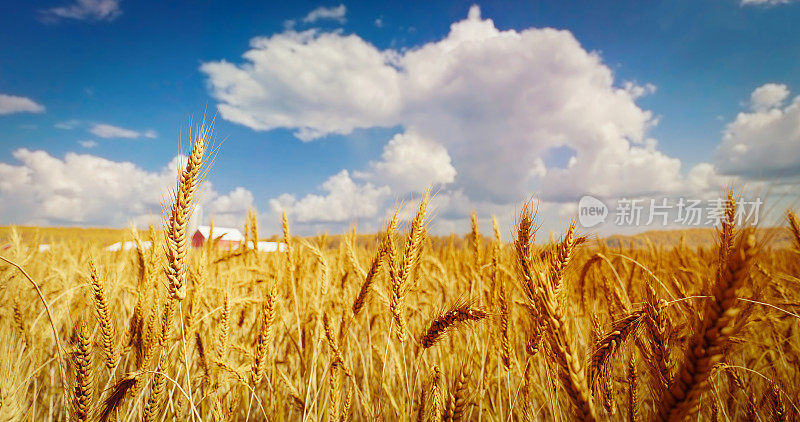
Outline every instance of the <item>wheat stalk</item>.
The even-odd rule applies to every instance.
[[[276,296],[274,290],[268,294],[263,306],[263,314],[261,327],[259,331],[258,340],[256,344],[255,360],[252,367],[251,376],[252,384],[254,387],[259,384],[264,375],[267,355],[272,346],[272,329],[276,315]]]
[[[718,277],[711,291],[713,298],[708,300],[702,315],[702,328],[696,332],[689,350],[689,355],[679,370],[670,389],[662,397],[660,415],[661,419],[679,420],[696,413],[698,409],[703,389],[707,383],[711,368],[724,358],[723,349],[734,332],[731,328],[741,309],[736,298],[736,293],[749,277],[750,264],[756,253],[755,235],[745,232],[740,237],[739,245],[732,253],[728,254],[724,269],[718,272]]]
[[[628,389],[628,418],[630,422],[635,422],[639,419],[637,415],[638,405],[638,395],[637,390],[638,386],[637,381],[638,376],[637,373],[635,355],[632,353],[628,363],[627,379]]]
[[[530,313],[534,324],[541,322],[546,327],[545,336],[549,343],[549,356],[558,369],[558,377],[569,398],[575,417],[582,420],[596,420],[594,408],[585,389],[585,380],[578,366],[578,361],[569,344],[562,309],[558,302],[558,296],[562,283],[563,272],[572,254],[572,249],[581,242],[573,236],[574,222],[560,243],[546,271],[534,271],[530,258],[530,243],[533,236],[532,228],[534,214],[530,203],[526,203],[521,214],[518,227],[517,255],[530,304],[529,309],[536,309],[538,304],[540,314]]]
[[[195,195],[201,181],[203,167],[205,163],[207,139],[210,135],[210,126],[201,125],[196,132],[184,170],[179,174],[169,217],[165,222],[167,229],[167,246],[166,250],[167,266],[166,273],[169,281],[168,288],[171,299],[181,301],[186,297],[186,278],[188,243],[187,227],[196,201]]]
[[[116,365],[116,357],[114,328],[111,319],[105,289],[93,260],[91,258],[88,263],[90,272],[91,282],[97,318],[101,330],[102,346],[103,351],[106,356],[106,365],[109,370],[113,370]]]
[[[330,325],[328,314],[324,312],[323,317],[323,327],[325,336],[328,343],[331,354],[332,367],[340,367],[347,376],[352,376],[352,374],[344,362],[343,354],[341,351],[339,343]]]
[[[637,310],[615,321],[610,331],[604,336],[596,341],[593,347],[593,351],[589,359],[589,363],[587,367],[587,377],[589,388],[597,389],[600,377],[608,377],[608,364],[610,359],[629,338],[636,335],[637,330],[644,318],[645,314],[644,310]]]
[[[479,231],[479,227],[477,213],[473,210],[471,217],[471,225],[470,242],[472,250],[473,256],[473,262],[475,270],[479,272],[481,265],[481,251],[480,246],[481,236]]]
[[[462,419],[466,407],[467,399],[466,395],[467,391],[469,373],[467,365],[463,365],[454,381],[449,397],[448,404],[445,409],[445,413],[442,420],[446,422],[456,422]]]
[[[800,253],[800,221],[796,214],[793,210],[788,210],[786,214],[787,222],[788,220],[790,230],[793,236],[794,246],[796,251]]]
[[[372,264],[369,271],[364,277],[364,281],[361,286],[359,293],[353,303],[352,307],[354,317],[357,316],[364,305],[371,287],[381,268],[391,244],[398,222],[398,214],[396,211],[388,224],[386,233],[380,245],[377,253],[373,260]]]
[[[395,333],[400,341],[404,340],[406,333],[406,321],[404,315],[403,301],[409,277],[418,263],[420,258],[422,241],[424,234],[426,222],[425,217],[430,193],[426,191],[421,201],[416,215],[411,225],[406,242],[401,264],[399,270],[395,270],[396,263],[393,243],[390,247],[388,256],[390,260],[390,274],[392,281],[389,306],[395,323]]]
[[[449,309],[433,319],[420,339],[421,346],[426,349],[431,347],[442,338],[445,332],[454,328],[458,325],[470,321],[479,321],[487,317],[488,313],[485,310],[475,307],[469,302],[453,304]]]
[[[76,347],[76,351],[73,356],[75,368],[75,382],[73,406],[75,419],[78,421],[88,421],[90,417],[94,401],[93,387],[92,358],[92,349],[90,333],[87,325],[81,320],[76,325],[74,333],[74,339]]]

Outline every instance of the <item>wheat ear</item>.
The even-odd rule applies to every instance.
[[[722,360],[724,356],[723,350],[736,327],[734,323],[741,310],[737,305],[737,292],[749,277],[750,265],[756,253],[755,236],[749,233],[742,233],[739,244],[733,252],[728,255],[723,269],[719,272],[711,293],[713,297],[708,299],[702,315],[702,327],[697,330],[689,348],[689,354],[670,387],[662,396],[660,419],[681,420],[698,412],[701,397],[707,383],[711,368]]]
[[[259,384],[264,375],[267,356],[271,347],[272,339],[272,327],[274,323],[276,315],[276,295],[274,290],[268,294],[263,306],[263,319],[256,346],[255,360],[251,372],[251,380],[254,387]]]
[[[139,272],[137,291],[137,300],[130,318],[127,339],[124,345],[131,346],[137,341],[141,341],[145,298],[148,291],[148,287],[146,282],[148,278],[148,270],[147,259],[145,255],[143,245],[137,230],[134,226],[131,231],[136,248],[137,265]]]
[[[106,358],[106,366],[112,371],[116,364],[116,357],[114,328],[111,319],[108,302],[103,283],[100,278],[97,268],[92,259],[88,263],[90,272],[91,282],[96,312],[100,328],[102,341],[102,348]]]
[[[323,327],[325,336],[328,343],[331,354],[332,367],[340,367],[347,376],[352,376],[352,374],[346,365],[345,366],[343,355],[341,351],[339,342],[334,334],[333,330],[330,324],[329,318],[327,313],[323,313]]]
[[[140,374],[127,374],[113,385],[103,402],[98,414],[98,419],[102,421],[109,420],[113,412],[121,405],[128,393],[135,385]]]
[[[289,281],[296,284],[295,275],[295,264],[293,252],[293,238],[291,234],[288,218],[285,210],[282,214],[282,221],[281,219],[283,234],[283,240],[286,247],[286,254],[287,264],[289,275]]]
[[[505,281],[499,275],[499,265],[500,245],[496,240],[492,247],[492,272],[493,284],[498,290],[497,306],[499,313],[499,318],[497,326],[499,331],[500,354],[502,363],[507,370],[511,365],[511,354],[512,354],[509,337],[509,326],[510,318],[508,306],[508,296]]]
[[[230,314],[231,312],[230,301],[228,293],[226,291],[223,303],[223,307],[218,328],[217,357],[221,360],[226,359],[228,348],[228,342],[230,330]]]
[[[417,422],[426,422],[430,413],[434,414],[432,420],[437,421],[441,420],[441,405],[435,402],[436,400],[440,400],[440,394],[441,373],[438,366],[434,365],[428,380],[427,385],[423,385],[420,397],[420,401],[417,416]],[[428,406],[428,401],[434,401],[432,410]]]
[[[421,337],[420,342],[425,349],[429,348],[439,341],[446,332],[454,328],[458,325],[470,321],[478,321],[487,317],[488,313],[484,310],[473,306],[467,302],[454,304],[446,311],[432,320],[427,329]]]
[[[569,344],[562,309],[558,301],[558,293],[561,288],[564,270],[573,252],[573,248],[582,241],[574,236],[574,222],[558,246],[547,271],[534,272],[530,259],[530,240],[532,236],[531,229],[533,221],[532,207],[527,203],[523,209],[518,231],[517,252],[526,285],[526,291],[532,304],[540,307],[540,315],[532,315],[534,322],[540,317],[546,327],[545,336],[549,342],[549,355],[557,367],[559,380],[566,391],[575,415],[579,420],[596,420],[594,408],[585,388],[585,380],[580,370],[577,358]],[[546,280],[533,281],[542,278]]]
[[[644,310],[639,310],[630,313],[624,317],[614,322],[611,330],[603,337],[599,339],[593,347],[593,351],[587,367],[587,378],[589,387],[593,389],[597,388],[600,377],[605,377],[609,376],[608,362],[616,351],[624,344],[626,340],[634,336],[645,315]]]
[[[339,421],[346,422],[350,420],[351,414],[351,409],[353,397],[353,389],[351,388],[347,390],[347,394],[343,405],[340,414]]]
[[[359,278],[365,279],[368,275],[359,262],[357,256],[356,252],[357,230],[355,224],[349,234],[344,238],[344,245],[346,256],[350,265]]]
[[[426,191],[421,201],[416,215],[413,221],[406,241],[402,263],[398,270],[395,270],[394,253],[392,248],[388,256],[390,258],[390,275],[392,279],[389,304],[391,313],[393,317],[395,325],[395,333],[400,341],[405,340],[406,330],[406,323],[404,315],[404,306],[403,301],[409,277],[418,264],[421,253],[426,221],[425,218],[429,197],[429,193]]]
[[[89,329],[85,322],[81,320],[77,323],[74,333],[74,339],[76,346],[76,351],[73,356],[75,365],[74,412],[75,419],[78,421],[85,421],[89,420],[94,401],[93,392],[92,355],[91,339]]]
[[[466,392],[469,374],[467,365],[463,365],[456,378],[453,383],[448,402],[443,419],[446,422],[455,422],[460,421],[463,416],[467,402]]]
[[[628,413],[630,422],[635,422],[639,419],[637,416],[638,403],[637,382],[637,373],[635,356],[632,352],[628,364],[627,373],[628,377],[627,381],[628,385]]]
[[[332,365],[329,374],[329,396],[328,407],[329,421],[336,421],[339,415],[340,384],[339,369],[336,365]]]
[[[795,250],[800,254],[800,219],[798,219],[797,214],[792,210],[788,210],[786,215],[790,230],[793,236]]]
[[[149,396],[143,411],[143,420],[146,422],[155,422],[159,413],[161,401],[165,391],[166,378],[163,372],[165,368],[166,359],[163,355],[158,361],[156,372],[151,380]]]
[[[479,231],[479,227],[477,213],[473,210],[471,217],[471,228],[470,239],[471,247],[473,255],[473,262],[475,270],[479,272],[481,265],[481,253],[480,244],[481,236]]]
[[[666,325],[664,319],[664,303],[656,304],[652,287],[649,287],[649,299],[645,304],[645,311],[644,326],[650,348],[650,353],[647,365],[655,375],[652,379],[655,391],[661,392],[668,387],[671,382],[670,365],[670,356],[668,348],[668,336],[666,330]]]
[[[364,281],[361,286],[359,293],[353,303],[352,310],[355,318],[366,303],[367,296],[374,281],[380,271],[393,238],[398,222],[398,214],[396,211],[388,224],[386,233],[380,245],[377,253],[373,260],[372,264],[369,271],[366,275]]]
[[[210,128],[202,124],[196,132],[190,153],[187,159],[185,167],[179,175],[169,218],[166,222],[167,232],[167,246],[166,250],[167,264],[166,273],[169,281],[168,288],[170,297],[174,300],[183,300],[186,296],[186,279],[188,243],[189,236],[187,232],[189,220],[196,201],[195,195],[202,178],[202,172],[205,162],[206,142],[210,134]]]

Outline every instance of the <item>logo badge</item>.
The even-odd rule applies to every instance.
[[[605,220],[608,215],[608,207],[603,202],[596,198],[588,195],[581,198],[578,204],[578,220],[581,226],[586,228],[590,228],[605,222]]]

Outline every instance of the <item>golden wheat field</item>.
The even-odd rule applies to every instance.
[[[793,239],[791,247],[769,247],[761,231],[735,225],[736,193],[728,192],[727,211],[713,247],[684,245],[610,248],[567,224],[561,237],[542,244],[533,201],[521,205],[511,237],[494,222],[494,234],[479,234],[477,216],[466,242],[429,238],[428,194],[409,205],[414,219],[401,225],[396,214],[379,234],[293,238],[289,219],[283,218],[284,252],[265,253],[244,247],[224,251],[211,241],[201,248],[190,248],[186,228],[206,156],[202,129],[179,177],[163,228],[129,232],[138,249],[110,252],[91,242],[61,241],[45,252],[12,229],[4,240],[10,247],[1,251],[0,420],[208,420],[251,421],[442,420],[446,421],[587,420],[797,420],[800,388],[800,314],[800,224],[794,213],[787,211],[785,233]],[[258,221],[252,212],[245,231],[250,241],[258,241]]]

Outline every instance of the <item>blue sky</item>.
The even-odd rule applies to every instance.
[[[378,226],[397,198],[412,197],[428,185],[436,185],[443,204],[438,208],[438,231],[463,230],[470,210],[508,220],[521,199],[535,193],[542,198],[544,213],[562,222],[585,193],[611,201],[623,197],[656,195],[708,197],[733,178],[755,186],[763,183],[790,194],[800,172],[800,119],[794,99],[800,91],[800,2],[767,0],[635,1],[421,2],[412,6],[396,2],[266,2],[60,0],[43,2],[6,2],[0,9],[0,203],[0,224],[122,225],[158,211],[159,187],[173,175],[168,168],[193,121],[216,114],[215,133],[224,140],[209,176],[203,214],[237,225],[247,207],[256,206],[267,221],[286,208],[303,230],[338,229],[356,221],[368,230]],[[132,198],[129,205],[115,205],[115,190]],[[266,65],[254,68],[252,58]],[[139,186],[121,188],[123,181]]]

